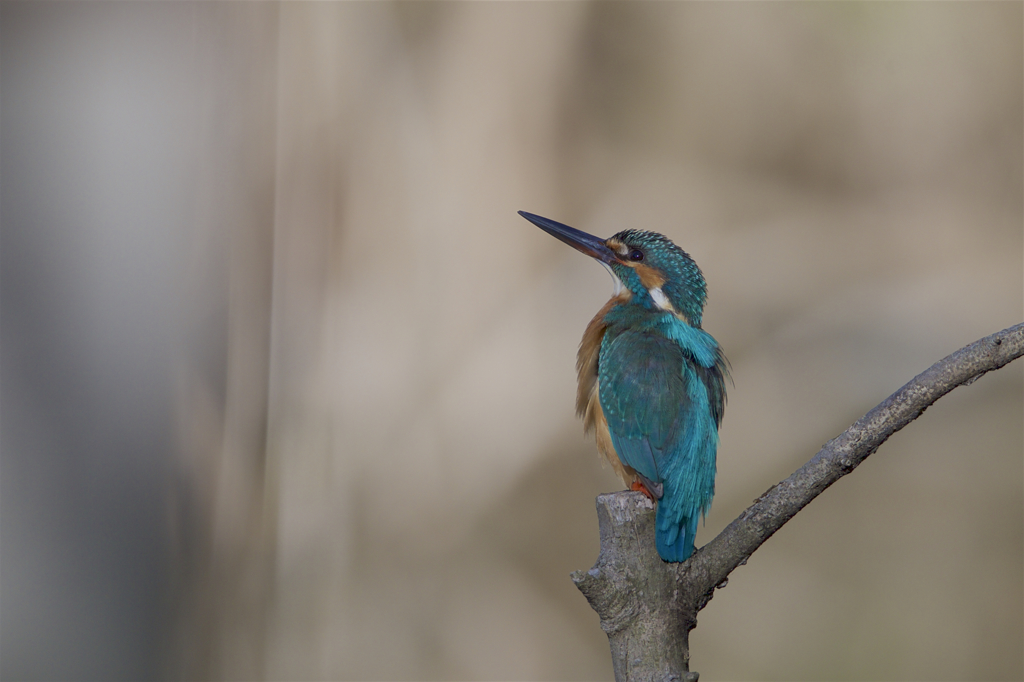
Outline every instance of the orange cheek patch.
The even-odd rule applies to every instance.
[[[655,269],[640,263],[633,266],[645,288],[649,290],[656,288],[660,288],[666,281],[662,274]]]

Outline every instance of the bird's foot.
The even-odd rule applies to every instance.
[[[642,481],[637,480],[632,483],[629,490],[640,492],[653,502],[657,501],[653,494]]]

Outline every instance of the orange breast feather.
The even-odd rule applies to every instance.
[[[578,386],[576,406],[578,415],[583,418],[585,433],[594,432],[598,450],[606,459],[614,471],[628,488],[638,481],[638,477],[632,468],[622,463],[615,451],[599,398],[598,362],[601,343],[606,330],[604,319],[607,312],[615,305],[623,302],[628,296],[628,290],[624,294],[608,301],[587,326],[579,348],[577,359]]]

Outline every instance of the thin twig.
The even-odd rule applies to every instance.
[[[940,360],[899,389],[836,438],[826,443],[818,453],[789,477],[766,492],[697,554],[691,561],[691,576],[702,575],[705,589],[710,589],[719,584],[766,540],[814,498],[839,479],[852,471],[892,435],[915,419],[940,398],[959,386],[971,383],[987,372],[995,370],[1024,355],[1024,322],[981,339]]]

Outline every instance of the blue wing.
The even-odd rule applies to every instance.
[[[685,425],[691,406],[683,370],[684,355],[677,343],[655,334],[626,331],[605,336],[599,364],[600,401],[617,454],[622,461],[655,484],[663,482],[668,458]]]
[[[600,400],[612,441],[620,460],[654,483],[663,485],[663,494],[658,503],[656,537],[659,553],[667,561],[683,561],[691,555],[698,518],[708,510],[714,492],[715,462],[718,438],[717,431],[724,404],[724,360],[715,345],[714,360],[709,368],[673,339],[648,331],[625,330],[606,334],[603,340],[598,367]]]

